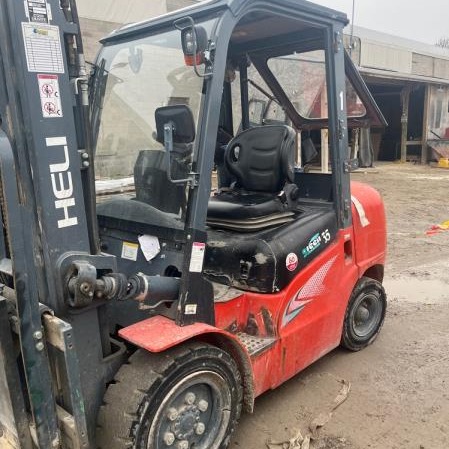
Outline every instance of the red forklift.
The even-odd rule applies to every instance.
[[[90,77],[87,72],[75,0],[1,0],[0,7],[0,155],[2,237],[0,243],[0,447],[51,449],[220,449],[228,446],[242,410],[252,413],[256,397],[275,388],[339,345],[356,352],[373,342],[383,325],[387,299],[382,286],[386,246],[385,212],[380,195],[368,186],[350,181],[350,172],[358,165],[350,157],[348,139],[351,129],[387,125],[344,47],[345,15],[301,0],[212,0],[148,21],[125,26],[104,39]],[[314,164],[321,153],[321,167]]]

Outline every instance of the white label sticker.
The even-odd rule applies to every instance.
[[[205,253],[206,245],[205,243],[194,242],[192,247],[192,251],[189,271],[193,273],[201,273],[203,268],[204,257]]]
[[[143,235],[138,238],[140,245],[142,251],[147,261],[151,261],[153,259],[159,254],[161,249],[158,237],[147,235]]]
[[[64,73],[64,63],[61,43],[60,38],[59,27],[43,24],[22,23],[22,26],[28,70],[30,72]]]
[[[48,7],[47,0],[25,0],[24,2],[26,14],[28,19],[32,22],[39,23],[47,23],[51,20],[48,14]]]
[[[38,80],[40,96],[41,100],[42,112],[44,118],[56,118],[63,117],[62,105],[61,102],[59,88],[59,81],[57,75],[46,75],[38,74]]]
[[[124,259],[135,261],[137,260],[138,254],[139,245],[134,243],[127,242],[123,242],[122,251],[121,257]]]
[[[197,313],[197,305],[195,304],[187,304],[185,307],[185,315],[196,315]]]
[[[357,211],[362,227],[366,227],[371,224],[370,223],[369,219],[367,218],[365,210],[363,204],[354,196],[351,197],[351,198],[354,205]]]

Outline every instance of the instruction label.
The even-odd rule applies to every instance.
[[[51,16],[50,5],[48,5],[47,0],[25,0],[25,8],[26,14],[30,22],[39,23],[47,23],[51,20]]]
[[[194,242],[192,247],[192,251],[189,271],[193,273],[200,273],[202,272],[205,253],[206,245],[205,243]]]
[[[28,23],[22,23],[22,29],[23,33],[26,57],[29,72],[64,73],[64,63],[60,36],[59,27],[44,24],[40,25]]]
[[[137,261],[139,246],[139,245],[134,243],[128,242],[123,242],[121,258],[133,261]]]
[[[50,75],[38,74],[38,81],[40,96],[41,100],[42,112],[44,118],[54,118],[63,117],[62,105],[61,103],[59,87],[59,80],[57,75]]]
[[[195,304],[187,304],[185,307],[185,315],[196,315],[197,313],[197,305]]]

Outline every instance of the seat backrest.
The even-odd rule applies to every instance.
[[[295,139],[295,133],[293,129],[285,125],[276,125],[251,128],[240,133],[228,144],[225,155],[225,162],[228,169],[237,181],[237,186],[249,191],[276,193],[281,191],[286,183],[294,181]]]

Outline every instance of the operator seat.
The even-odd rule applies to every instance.
[[[295,202],[298,188],[293,184],[294,178],[295,134],[293,129],[285,125],[275,125],[251,128],[240,133],[227,146],[224,157],[226,168],[237,181],[229,188],[220,190],[209,202],[207,224],[212,227],[226,229],[244,231],[253,231],[288,222],[293,220]]]

